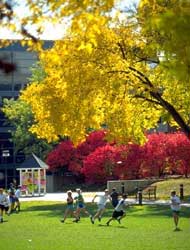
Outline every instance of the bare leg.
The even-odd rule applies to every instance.
[[[100,222],[101,220],[102,214],[104,213],[105,209],[104,207],[103,209],[99,209],[92,219],[93,222],[92,223],[94,222],[96,218],[98,218]]]
[[[120,225],[120,221],[126,216],[125,212],[121,217],[117,218],[117,219]]]
[[[91,216],[91,215],[87,210],[86,208],[82,208],[82,210],[86,215]]]
[[[71,211],[68,209],[66,209],[62,220],[60,221],[63,222],[64,222],[70,213]]]
[[[98,210],[96,214],[95,214],[93,218],[94,220],[102,215],[105,209],[102,209]]]
[[[17,208],[19,213],[20,210],[20,203],[21,202],[17,201],[15,207],[15,211]]]
[[[109,223],[113,220],[115,219],[112,217],[106,222],[108,223],[106,223],[108,227],[109,225]]]
[[[178,215],[174,213],[173,217],[174,219],[174,223],[177,229],[179,219]]]
[[[4,222],[3,221],[3,211],[4,210],[0,209],[0,223]]]

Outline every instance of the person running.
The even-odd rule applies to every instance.
[[[181,204],[180,198],[176,195],[176,191],[173,190],[171,193],[171,208],[173,215],[174,222],[175,226],[175,229],[173,230],[177,231],[181,229],[178,228],[179,217],[180,209],[181,209],[180,202]]]
[[[7,205],[9,202],[7,197],[2,188],[0,188],[0,223],[3,223],[3,214],[5,210],[6,212],[7,206]]]
[[[109,225],[112,220],[116,220],[120,223],[119,224],[121,223],[121,219],[123,219],[126,215],[125,211],[126,203],[125,205],[125,200],[127,197],[126,193],[125,195],[124,193],[122,196],[122,199],[120,199],[116,207],[115,207],[111,218],[107,221],[106,225],[109,226]]]
[[[74,212],[76,217],[76,221],[77,223],[80,219],[80,215],[81,211],[88,215],[90,217],[91,217],[90,213],[87,210],[84,203],[84,200],[81,189],[76,189],[77,195],[78,196],[74,197],[74,199],[76,202],[76,207],[77,207],[75,212]]]
[[[73,206],[74,201],[72,195],[72,191],[70,190],[68,191],[67,192],[67,205],[64,215],[63,219],[61,219],[61,222],[64,223],[67,217],[70,215],[75,217],[74,212],[74,204]]]
[[[119,199],[118,200],[119,196],[119,195],[117,191],[116,192],[116,188],[113,188],[111,193],[110,196],[112,200],[112,204],[114,208],[117,206]]]
[[[110,200],[111,203],[111,198],[109,194],[108,189],[105,189],[104,194],[102,195],[95,195],[92,201],[93,203],[97,197],[98,198],[99,198],[97,203],[98,209],[95,215],[91,217],[90,217],[92,225],[93,224],[94,224],[96,218],[98,218],[99,221],[101,221],[101,218],[106,208],[107,207],[105,207],[108,200]]]

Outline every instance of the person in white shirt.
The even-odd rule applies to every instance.
[[[3,221],[3,215],[4,211],[7,211],[7,207],[9,203],[8,199],[2,188],[0,188],[0,223],[4,222]]]
[[[172,191],[171,194],[171,200],[170,198],[171,204],[171,208],[173,215],[174,222],[175,226],[175,231],[179,230],[178,226],[179,218],[180,208],[181,210],[180,202],[181,204],[180,198],[176,195],[176,191]]]
[[[117,205],[114,209],[112,216],[107,222],[106,225],[109,226],[109,223],[113,220],[117,220],[119,223],[120,224],[121,219],[125,217],[126,215],[125,211],[125,207],[127,206],[125,202],[125,200],[127,197],[126,193],[125,195],[124,193],[122,196],[122,199],[120,199]]]
[[[92,201],[93,203],[97,197],[98,199],[97,203],[98,209],[95,215],[91,217],[90,218],[93,225],[95,220],[97,217],[100,222],[101,220],[102,214],[103,214],[106,208],[107,207],[105,207],[108,200],[111,202],[111,197],[110,197],[108,189],[105,190],[103,195],[95,195]]]
[[[18,186],[18,187],[15,192],[15,211],[21,212],[20,211],[20,200],[19,199],[21,195],[21,186]]]

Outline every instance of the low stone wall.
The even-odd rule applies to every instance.
[[[143,179],[139,180],[124,180],[108,181],[107,183],[107,187],[110,193],[112,190],[112,188],[116,188],[117,192],[122,193],[122,188],[124,188],[124,193],[129,193],[129,194],[133,192],[138,188],[140,188],[142,189],[153,183],[154,183],[159,180],[157,179]]]

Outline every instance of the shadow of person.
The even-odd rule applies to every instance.
[[[102,227],[107,227],[108,228],[112,226],[113,225],[109,225],[109,226],[106,224],[100,224],[97,226]],[[119,225],[115,227],[118,227],[116,228],[123,229],[127,229],[127,227],[120,225]]]
[[[177,232],[183,231],[179,228],[176,228],[172,231]]]

